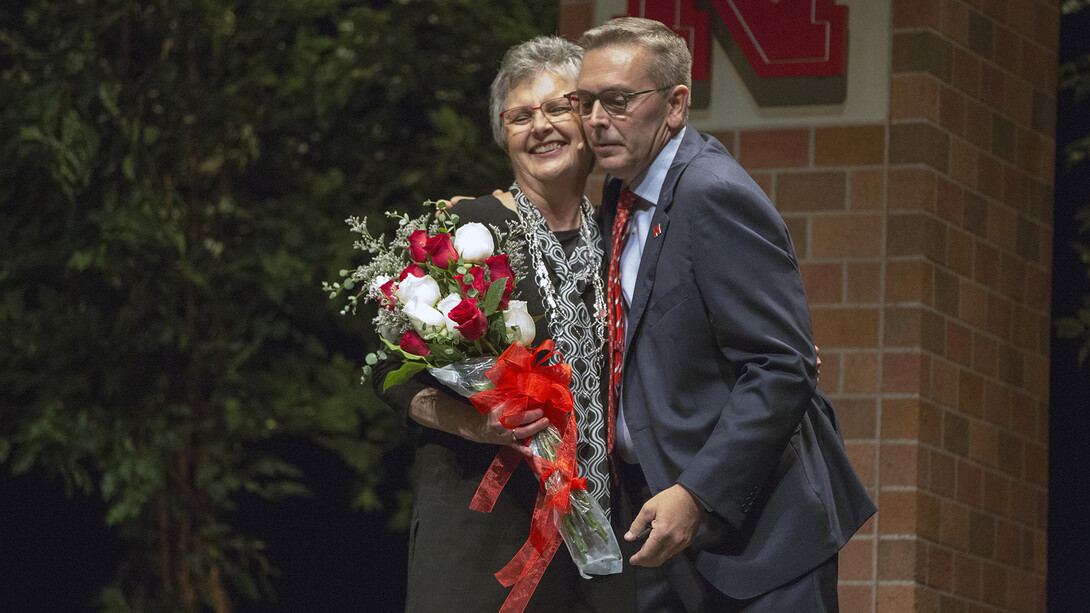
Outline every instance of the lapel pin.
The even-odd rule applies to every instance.
[[[656,224],[656,225],[653,229],[653,233],[654,237],[658,237],[661,233],[661,224]]]

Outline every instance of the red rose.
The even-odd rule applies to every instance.
[[[394,311],[395,309],[394,305],[396,301],[393,293],[395,284],[394,280],[390,279],[380,286],[379,290],[385,298],[383,304],[387,310]]]
[[[488,286],[484,278],[484,270],[479,266],[474,266],[464,275],[452,275],[459,284],[463,297],[468,297],[467,293],[471,288],[476,290],[480,293],[477,295],[481,295],[487,290]],[[466,275],[472,276],[472,283],[466,283],[464,279]]]
[[[489,269],[491,282],[495,282],[501,279],[505,279],[505,287],[504,292],[497,306],[497,310],[504,310],[507,306],[514,287],[514,274],[510,266],[507,254],[502,254],[490,257],[485,262]]]
[[[409,251],[411,259],[415,262],[422,263],[427,261],[428,253],[426,250],[426,245],[429,240],[429,236],[425,230],[418,229],[412,232],[408,238],[409,244]]]
[[[460,325],[454,326],[467,340],[472,341],[476,340],[483,336],[488,326],[487,318],[477,307],[477,301],[474,297],[464,300],[449,311],[449,318]]]
[[[408,330],[402,337],[399,342],[400,348],[411,354],[421,356],[426,356],[430,354],[430,349],[426,343],[419,334],[412,330]]]
[[[515,277],[510,265],[507,254],[500,254],[486,259],[485,263],[489,270],[490,274],[490,280],[493,281],[506,277],[512,279]]]
[[[452,262],[456,262],[459,256],[454,247],[449,233],[440,233],[428,239],[425,247],[435,266],[445,269],[449,267]]]
[[[420,266],[414,263],[406,267],[399,275],[398,281],[403,281],[407,276],[411,275],[417,277],[423,277],[427,274]]]

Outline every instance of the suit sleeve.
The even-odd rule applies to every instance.
[[[750,181],[725,181],[707,169],[690,168],[692,182],[704,183],[705,188],[682,195],[680,183],[678,199],[686,198],[686,231],[691,233],[692,262],[697,289],[721,355],[734,383],[723,405],[700,408],[718,412],[718,420],[702,446],[677,480],[732,525],[740,525],[760,488],[778,464],[786,444],[799,425],[816,385],[816,360],[811,324],[801,277],[785,223],[765,195]]]
[[[398,414],[403,422],[409,423],[409,410],[412,399],[421,391],[436,384],[429,385],[423,372],[402,383],[383,390],[384,382],[388,374],[400,368],[404,361],[400,356],[392,355],[387,359],[381,361],[373,367],[372,375],[370,379],[375,394]]]

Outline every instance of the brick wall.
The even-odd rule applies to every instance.
[[[845,548],[840,559],[841,611],[949,612],[1045,611],[1046,560],[1049,309],[1055,104],[1059,2],[1038,0],[893,0],[890,30],[864,34],[889,37],[892,50],[889,122],[877,124],[720,132],[716,135],[769,194],[788,223],[800,260],[823,364],[820,385],[836,404],[852,461],[880,510]],[[590,25],[589,1],[561,2],[562,34],[573,37]],[[598,200],[601,176],[591,179],[587,193]]]
[[[1045,611],[1046,563],[1049,300],[1051,255],[1054,114],[1059,14],[1058,3],[1033,0],[893,0],[892,71],[886,194],[877,415],[875,430],[855,433],[852,445],[860,464],[872,455],[880,510],[873,542],[858,541],[845,554],[845,567],[856,561],[862,571],[873,556],[873,575],[863,583],[842,586],[850,598],[875,585],[875,611]]]

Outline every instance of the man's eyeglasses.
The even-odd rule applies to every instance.
[[[540,105],[535,107],[527,106],[517,106],[506,109],[499,115],[507,126],[517,128],[529,127],[533,123],[535,111],[540,109],[544,117],[551,122],[568,118],[572,109],[568,97],[559,97],[543,101]]]
[[[566,95],[571,104],[571,108],[580,116],[588,116],[593,112],[594,102],[599,101],[606,112],[612,116],[624,114],[631,99],[644,94],[672,89],[674,86],[663,87],[636,92],[628,93],[617,90],[608,90],[596,95],[585,91],[577,90]]]

